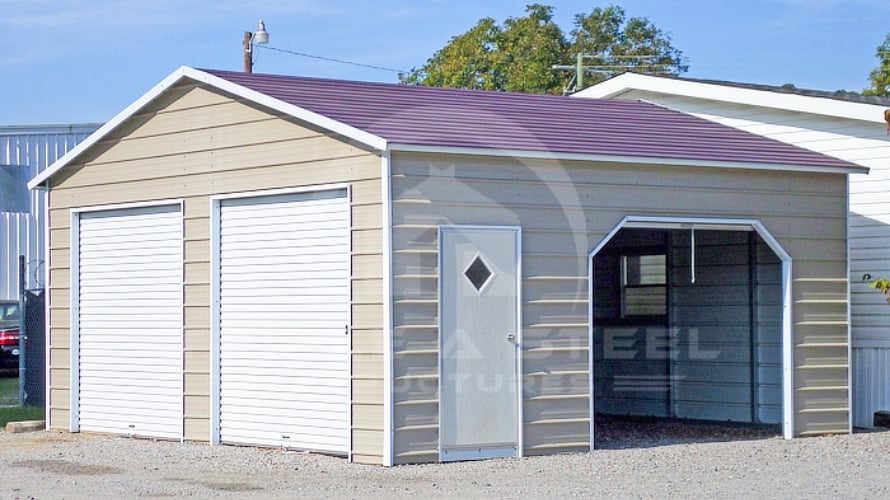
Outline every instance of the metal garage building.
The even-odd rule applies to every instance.
[[[847,176],[861,167],[649,104],[311,79],[180,68],[30,183],[47,191],[50,217],[50,379],[48,425],[53,428],[296,448],[346,455],[356,462],[386,464],[527,455],[590,449],[595,440],[594,412],[661,414],[684,418],[776,423],[788,437],[850,430],[847,361],[849,340],[846,242]]]

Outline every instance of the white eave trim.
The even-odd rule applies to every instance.
[[[784,110],[810,114],[823,115],[884,124],[883,111],[889,107],[876,104],[859,103],[823,97],[810,96],[736,87],[724,85],[630,73],[625,73],[575,93],[572,97],[593,98],[610,98],[620,96],[632,90],[718,101]]]
[[[714,161],[653,157],[606,155],[559,152],[535,151],[442,146],[429,146],[391,143],[388,151],[399,152],[415,152],[420,153],[466,155],[555,160],[634,164],[691,167],[747,169],[777,171],[791,171],[817,173],[837,173],[841,174],[866,173],[870,170],[866,167],[852,166],[848,168],[784,164],[774,164],[750,162]]]
[[[387,141],[383,138],[313,112],[247,88],[206,72],[186,66],[182,66],[169,75],[59,159],[31,180],[28,184],[29,189],[39,188],[51,177],[75,158],[94,145],[129,118],[137,113],[161,94],[184,79],[191,79],[232,94],[341,135],[379,151],[384,151],[387,147]]]

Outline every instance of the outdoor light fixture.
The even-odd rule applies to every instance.
[[[257,29],[255,33],[248,32],[244,32],[243,44],[244,54],[243,53],[244,69],[244,73],[252,73],[253,63],[253,44],[267,44],[269,39],[269,33],[267,32],[263,21],[259,20]]]

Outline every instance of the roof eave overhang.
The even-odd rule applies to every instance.
[[[397,143],[389,143],[389,151],[398,152],[504,157],[522,159],[539,159],[563,161],[574,161],[650,165],[757,170],[844,174],[868,174],[869,168],[860,166],[839,167],[793,164],[778,164],[757,162],[706,160],[697,160],[677,158],[610,155],[544,151],[500,149],[445,146],[435,146]]]
[[[884,124],[883,111],[886,107],[881,105],[844,101],[822,97],[798,95],[764,90],[749,89],[716,84],[630,73],[625,73],[575,93],[572,97],[591,98],[614,98],[633,91],[640,91],[763,107],[803,113],[823,115],[868,122]]]
[[[234,83],[206,72],[189,67],[183,66],[176,70],[78,144],[28,183],[29,190],[45,187],[47,181],[60,170],[109,134],[126,120],[144,108],[162,93],[186,79],[191,79],[266,107],[346,137],[375,150],[382,151],[387,150],[387,141],[383,138],[300,107]]]

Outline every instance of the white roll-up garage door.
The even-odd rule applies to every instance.
[[[219,308],[220,362],[219,399],[219,430],[221,442],[276,446],[344,454],[349,450],[350,366],[348,329],[350,314],[350,233],[349,204],[346,189],[286,195],[226,200],[220,202]]]
[[[77,336],[78,362],[73,373],[77,378],[79,430],[178,439],[182,434],[182,395],[183,261],[182,224],[179,205],[82,213],[78,222],[77,245],[79,274],[76,278]]]

